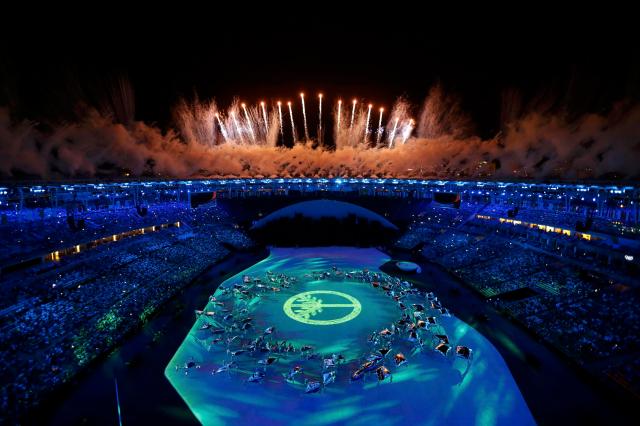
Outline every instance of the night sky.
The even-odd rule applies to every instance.
[[[304,17],[273,20],[259,16],[240,21],[217,15],[208,21],[197,10],[190,16],[145,17],[114,14],[112,20],[77,19],[30,21],[30,25],[3,38],[0,68],[0,105],[8,105],[13,116],[43,121],[74,120],[82,103],[93,105],[104,103],[118,79],[128,79],[134,91],[135,118],[167,128],[171,125],[171,109],[181,97],[207,99],[215,98],[223,107],[236,96],[251,103],[264,99],[296,100],[301,89],[313,96],[322,90],[328,101],[355,96],[378,105],[390,106],[397,96],[404,96],[418,106],[432,85],[441,83],[446,92],[460,96],[463,108],[471,114],[480,134],[488,137],[500,129],[501,96],[505,90],[516,89],[526,101],[540,97],[550,98],[555,106],[576,113],[606,111],[616,99],[640,99],[640,72],[638,47],[633,44],[632,29],[622,22],[615,29],[603,31],[597,22],[576,22],[565,28],[561,19],[524,26],[517,22],[506,25],[478,21],[469,24],[432,16],[403,26],[399,16],[380,14],[377,20],[363,20],[354,25],[352,20]],[[396,23],[385,27],[385,17]]]

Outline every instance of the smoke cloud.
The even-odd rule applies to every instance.
[[[640,106],[621,102],[615,105],[605,114],[587,114],[578,118],[545,109],[527,110],[507,93],[508,106],[503,113],[503,130],[493,138],[483,139],[474,135],[472,122],[455,98],[445,96],[441,88],[435,87],[425,101],[415,121],[409,114],[414,108],[401,99],[397,101],[383,124],[384,130],[379,146],[375,146],[376,128],[370,128],[369,140],[365,141],[365,106],[358,105],[357,113],[352,118],[350,102],[343,105],[340,129],[333,118],[334,147],[323,147],[312,141],[301,141],[290,147],[277,146],[281,136],[277,108],[269,104],[267,124],[259,107],[247,106],[247,115],[236,102],[225,112],[213,102],[181,102],[175,109],[175,128],[167,131],[140,121],[113,119],[114,115],[88,108],[82,118],[76,122],[44,127],[32,121],[13,120],[9,108],[0,108],[0,176],[11,179],[24,177],[48,179],[105,176],[148,176],[182,178],[209,177],[326,177],[347,176],[360,177],[488,178],[499,179],[527,178],[546,179],[638,179],[640,175]],[[284,139],[291,138],[288,110],[284,108]],[[254,135],[246,133],[248,115]],[[128,106],[122,115],[130,116],[133,106]]]

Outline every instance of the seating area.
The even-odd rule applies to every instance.
[[[33,217],[33,211],[8,214],[5,222],[0,225],[0,240],[14,243],[0,246],[0,265],[20,262],[38,256],[116,234],[142,228],[181,221],[188,223],[200,223],[229,220],[225,211],[204,206],[194,209],[182,203],[154,203],[140,210],[130,206],[111,208],[99,208],[69,212],[65,209],[42,209],[37,217]],[[73,218],[73,227],[69,224],[68,217]]]
[[[618,237],[603,235],[587,239],[583,238],[575,233],[568,235],[564,233],[547,231],[536,227],[523,226],[511,223],[494,220],[487,220],[486,216],[478,215],[472,220],[465,223],[460,229],[476,235],[483,235],[488,234],[497,235],[512,242],[516,242],[533,250],[538,250],[549,253],[554,256],[573,261],[597,269],[602,273],[611,275],[621,280],[640,274],[640,264],[634,260],[640,258],[640,245],[634,240],[627,239],[623,240]]]
[[[467,240],[459,243],[455,245],[452,251],[435,257],[436,261],[453,270],[464,268],[493,259],[500,258],[506,255],[517,246],[515,243],[503,240],[498,237],[493,235],[487,236],[473,236],[469,233]],[[458,232],[454,230],[450,238],[445,235],[440,239],[443,241],[459,241]]]
[[[1,344],[5,349],[0,354],[3,367],[0,406],[3,412],[10,409],[25,410],[42,395],[71,378],[86,364],[115,345],[126,333],[139,326],[163,303],[189,283],[211,265],[229,254],[229,247],[246,248],[252,246],[249,238],[227,221],[225,213],[213,205],[200,207],[190,212],[178,208],[175,212],[164,211],[156,220],[188,220],[189,226],[167,228],[159,231],[124,239],[61,258],[59,262],[51,262],[3,276],[0,302]],[[106,232],[140,225],[137,218],[127,227],[123,222],[124,213],[112,229],[105,218],[102,226]]]
[[[572,301],[557,301],[553,307],[522,319],[525,324],[550,343],[581,363],[586,363],[631,353],[640,349],[638,338],[640,334],[640,316],[637,311],[637,307],[640,302],[640,293],[629,288],[607,287],[601,290],[596,289],[583,298]]]
[[[509,317],[521,323],[537,336],[600,377],[611,377],[606,366],[616,365],[616,359],[637,355],[640,350],[640,315],[637,308],[640,304],[640,293],[631,263],[627,264],[606,257],[616,249],[607,240],[589,241],[579,240],[574,237],[485,220],[475,219],[456,226],[433,226],[423,216],[419,223],[413,224],[399,240],[397,248],[423,243],[422,254],[425,258],[440,264],[482,295],[490,303]],[[555,226],[568,226],[579,218],[559,212],[541,211],[524,213],[520,211],[517,219],[549,223]],[[624,377],[625,386],[635,389],[640,387],[638,376],[633,368],[620,367],[616,370],[617,378]],[[503,206],[486,206],[480,214],[495,215],[507,214]]]
[[[626,238],[636,239],[640,237],[640,233],[631,231],[629,227],[623,226],[620,222],[611,220],[585,212],[575,212],[563,210],[523,207],[515,209],[514,206],[506,205],[490,205],[482,210],[483,214],[494,217],[501,217],[505,218],[510,217],[525,222],[552,226],[570,230],[582,231],[579,228],[589,223],[588,229],[583,229],[588,232],[593,232],[616,236],[622,236]],[[511,211],[512,216],[508,215]]]
[[[465,245],[468,241],[468,235],[462,233],[457,235],[459,238],[455,241],[448,235],[443,238],[439,238],[440,234],[451,229],[459,226],[472,216],[479,206],[474,205],[468,205],[459,209],[441,206],[436,203],[432,203],[428,208],[421,212],[414,218],[414,222],[410,226],[409,232],[404,233],[395,245],[404,249],[410,249],[423,242],[430,241],[429,245],[434,251],[433,255],[437,255],[451,250],[460,245]]]
[[[540,269],[545,269],[549,263],[547,256],[509,244],[509,255],[499,261],[491,260],[456,269],[455,273],[467,282],[471,283],[480,292],[489,297],[528,286],[521,278],[527,276],[537,273]],[[488,244],[482,244],[484,241],[478,244],[483,249]],[[490,252],[497,252],[496,248]],[[489,240],[494,242],[497,240],[493,239]]]
[[[634,358],[630,359],[623,359],[616,365],[609,369],[606,373],[609,378],[628,390],[636,396],[640,396],[640,358]]]

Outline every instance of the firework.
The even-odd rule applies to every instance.
[[[267,115],[264,101],[260,102],[264,122],[265,130],[265,135],[268,135],[269,132],[268,125]]]
[[[225,112],[219,110],[214,101],[207,104],[197,104],[190,108],[187,104],[181,108],[180,121],[184,134],[187,139],[213,145],[218,144],[231,143],[243,145],[255,145],[276,146],[280,140],[284,141],[285,134],[284,124],[286,112],[281,101],[276,101],[277,109],[269,110],[267,101],[261,100],[253,106],[234,100]],[[347,125],[348,111],[343,111],[342,99],[338,100],[332,116],[335,133],[334,142],[337,148],[362,145],[378,146],[382,144],[391,149],[396,143],[397,136],[403,145],[416,131],[418,135],[422,128],[408,114],[409,103],[401,99],[396,102],[387,117],[385,108],[378,107],[377,128],[373,115],[373,104],[367,104],[368,109],[358,108],[359,101],[355,97],[352,101],[351,116]],[[304,132],[303,138],[299,136],[293,111],[293,102],[287,102],[293,143],[303,140],[307,142],[314,141],[321,145],[325,144],[324,136],[325,116],[324,93],[318,93],[317,128],[312,140],[309,131],[309,124],[306,112],[305,93],[299,93],[303,107]],[[375,132],[375,141],[371,134]]]
[[[322,101],[323,95],[321,92],[318,96],[319,100],[319,120],[318,133],[318,137],[320,144],[322,141]]]
[[[393,128],[390,134],[389,135],[388,143],[388,147],[391,148],[393,143],[394,138],[396,133],[399,120],[399,117],[396,117],[395,119]]]
[[[225,139],[225,142],[228,141],[228,135],[223,123],[218,113],[216,111],[215,116],[216,120],[217,119],[220,129],[224,139]]]
[[[292,105],[290,101],[287,103],[289,111],[291,123],[292,133],[293,143],[295,143],[297,138],[296,137],[295,125],[294,122],[292,110]]]
[[[382,120],[384,109],[385,108],[380,108],[379,111],[379,120],[378,124],[377,135],[376,144],[380,144],[381,136],[382,138],[383,129],[382,124]]]
[[[352,110],[350,126],[349,131],[351,132],[353,128],[354,120],[355,116],[355,112],[357,101],[355,98],[352,103]]]
[[[280,133],[282,137],[284,137],[283,128],[283,118],[282,113],[281,102],[279,101],[277,102],[279,118],[280,129]]]
[[[251,138],[254,143],[256,142],[256,138],[251,124],[251,120],[249,116],[247,108],[245,103],[242,103],[241,106],[243,108],[247,124],[247,127],[251,136]]]
[[[403,138],[402,143],[405,144],[410,135],[413,130],[414,124],[414,120],[412,119],[410,119],[408,125],[405,126],[403,130]]]
[[[303,120],[304,126],[305,140],[307,141],[310,139],[309,136],[307,124],[306,110],[305,105],[304,97],[304,93],[300,93],[301,103],[302,101]]]
[[[238,137],[241,141],[242,142],[244,142],[242,136],[242,131],[236,116],[235,111],[231,111],[231,113],[230,114],[234,123]]]
[[[368,110],[366,120],[364,137],[364,141],[366,144],[368,140],[369,128],[370,117],[372,108],[373,105],[371,104],[368,105]]]

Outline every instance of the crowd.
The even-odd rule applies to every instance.
[[[69,211],[64,208],[40,210],[41,214],[34,215],[33,211],[11,214],[6,221],[0,224],[0,240],[9,243],[0,245],[0,266],[26,260],[55,251],[120,233],[142,228],[181,221],[200,223],[209,220],[219,220],[226,215],[221,209],[212,209],[208,207],[193,209],[182,203],[158,203],[142,207],[126,206],[111,207],[97,206],[92,209],[76,209]]]
[[[616,377],[633,389],[640,388],[638,369],[619,367],[612,373],[604,373],[608,366],[615,365],[619,358],[637,357],[640,346],[640,289],[629,269],[621,268],[605,258],[607,251],[599,257],[583,249],[584,245],[607,246],[606,240],[590,242],[555,233],[548,233],[491,221],[473,219],[461,222],[440,222],[435,226],[423,217],[414,223],[396,244],[401,248],[423,244],[422,253],[425,258],[440,264],[481,294],[506,315],[521,323],[535,334],[596,374]],[[517,215],[518,219],[535,221],[556,226],[575,224],[577,216],[563,219],[560,212],[537,212],[524,214],[521,210]],[[480,214],[507,216],[504,207],[488,205]]]
[[[4,275],[0,295],[0,363],[3,367],[0,391],[0,410],[11,418],[17,418],[49,391],[72,377],[84,366],[99,355],[111,349],[125,334],[141,324],[162,304],[211,265],[229,254],[230,247],[247,248],[252,242],[230,222],[224,211],[212,205],[199,207],[190,211],[181,208],[171,212],[167,209],[157,216],[157,220],[182,220],[185,226],[172,227],[106,244],[35,267]],[[55,233],[56,229],[43,228],[37,232]],[[119,214],[120,222],[113,227],[123,226],[123,214]],[[114,232],[104,221],[105,232]]]
[[[558,297],[550,309],[544,310],[520,319],[542,337],[578,361],[584,363],[636,352],[640,347],[640,317],[637,307],[640,300],[638,292],[625,287],[608,286],[601,289],[595,289],[582,298],[573,297],[566,300]]]
[[[621,360],[617,365],[611,367],[606,374],[613,380],[637,396],[640,396],[640,358],[634,358]]]
[[[571,230],[600,233],[634,239],[640,237],[640,232],[622,224],[618,221],[613,221],[585,212],[572,211],[525,207],[517,208],[511,205],[497,205],[491,204],[483,209],[483,214],[495,217],[511,218],[530,223],[541,224]]]
[[[477,235],[487,234],[498,235],[505,239],[525,245],[532,249],[538,249],[597,268],[603,273],[616,276],[620,278],[624,276],[632,277],[640,273],[640,264],[631,261],[640,257],[639,245],[632,241],[624,243],[615,237],[601,236],[586,240],[574,234],[569,235],[557,232],[548,232],[541,229],[515,225],[506,222],[488,221],[477,217],[465,223],[462,229],[467,232]]]
[[[469,236],[463,233],[458,235],[458,241],[453,241],[448,235],[443,238],[438,237],[443,233],[461,225],[473,217],[478,208],[477,206],[466,206],[459,209],[447,207],[433,203],[414,217],[414,221],[409,227],[409,231],[402,235],[396,245],[407,250],[413,248],[419,244],[429,241],[429,247],[438,252],[445,252],[454,249],[459,245],[465,245]]]
[[[504,245],[509,249],[508,254],[498,261],[494,259],[472,264],[456,269],[455,273],[466,281],[472,284],[475,288],[486,296],[505,293],[527,286],[520,277],[529,276],[548,267],[549,259],[545,256],[512,244],[508,243]],[[484,239],[475,248],[482,253],[489,246],[486,242],[496,244],[497,239]],[[497,252],[498,248],[487,251],[493,253]]]

